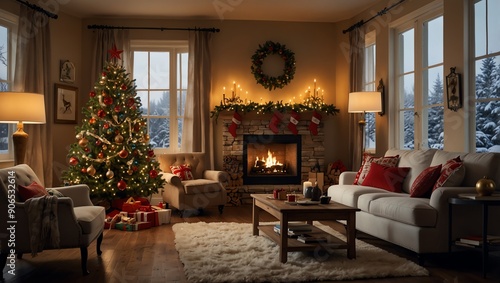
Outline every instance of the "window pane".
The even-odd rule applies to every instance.
[[[403,73],[411,72],[414,71],[414,29],[411,29],[401,34],[400,35],[400,57],[403,61],[402,63],[402,67]]]
[[[414,75],[413,73],[405,75],[401,78],[400,87],[400,108],[413,108],[414,106]]]
[[[476,99],[483,99],[500,98],[500,79],[497,74],[499,70],[500,62],[500,56],[495,57],[489,57],[481,60],[476,61],[476,76],[475,89]]]
[[[425,66],[430,66],[438,64],[443,62],[443,16],[437,18],[426,23],[425,22],[425,26],[427,31],[427,65]]]
[[[148,92],[146,91],[138,91],[136,95],[140,98],[141,104],[140,108],[139,108],[143,115],[149,115],[148,108],[149,110],[148,103]]]
[[[178,146],[180,149],[181,145],[182,134],[183,126],[183,120],[182,118],[178,118],[177,120],[178,124]]]
[[[500,131],[498,130],[500,127],[500,111],[498,111],[500,108],[500,101],[490,101],[488,102],[480,102],[476,103],[476,151],[479,152],[489,151],[494,152],[500,152]]]
[[[188,87],[187,83],[188,75],[188,53],[179,53],[178,56],[178,62],[177,66],[178,70],[177,75],[178,73],[178,80],[177,82],[181,89],[187,89]]]
[[[178,92],[177,103],[177,115],[182,117],[183,115],[184,117],[184,113],[185,103],[186,99],[187,91],[180,91],[182,92]]]
[[[150,143],[153,148],[170,148],[170,119],[168,118],[149,118],[149,127]]]
[[[170,101],[169,92],[165,91],[151,91],[150,94],[150,115],[157,116],[169,116],[170,114]]]
[[[365,82],[371,82],[375,81],[375,45],[372,45],[365,48]]]
[[[476,57],[481,56],[486,54],[486,1],[480,1],[475,3],[474,7],[475,19],[475,30],[474,28],[475,34],[475,53]]]
[[[8,49],[8,29],[4,27],[0,26],[0,80],[2,81],[3,85],[8,78],[7,75],[9,74],[7,73],[8,67],[7,69],[8,62],[7,58],[9,58]],[[8,89],[6,89],[0,88],[0,91],[4,91]]]
[[[444,107],[442,106],[435,107],[429,108],[428,113],[428,147],[436,149],[444,149],[444,136],[443,127]]]
[[[425,72],[424,76],[427,81],[427,85],[424,90],[427,95],[427,101],[423,101],[428,105],[443,104],[443,68],[441,64],[440,66],[436,67],[430,69]]]
[[[148,78],[148,52],[134,52],[134,58],[133,77],[136,81],[136,85],[138,89],[147,89],[149,85]],[[143,100],[143,104],[145,101],[147,100]]]
[[[0,123],[0,153],[7,153],[7,152],[9,148],[9,135],[8,124],[4,124]]]
[[[488,3],[488,55],[500,51],[500,28],[499,30],[500,23],[500,19],[498,16],[500,9],[500,1],[496,0],[489,0]]]
[[[404,137],[404,141],[403,148],[408,149],[414,149],[414,130],[415,132],[414,125],[414,112],[412,111],[404,111],[403,116]]]
[[[374,149],[376,145],[376,131],[375,114],[377,113],[366,113],[365,116],[365,122],[366,120],[365,129],[365,148],[368,149]]]
[[[169,88],[170,66],[170,52],[150,52],[150,89],[165,89]]]

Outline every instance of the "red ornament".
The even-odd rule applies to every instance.
[[[102,118],[106,116],[106,112],[104,110],[100,109],[99,111],[98,109],[97,116],[101,118]]]
[[[119,152],[119,157],[124,158],[126,158],[128,155],[129,154],[127,150],[124,149]]]
[[[108,129],[109,128],[109,124],[107,123],[106,122],[103,126],[104,129]]]
[[[121,106],[120,105],[116,105],[114,108],[115,113],[116,112],[120,112],[121,110]]]
[[[89,121],[90,124],[94,124],[96,122],[95,118],[91,118]]]
[[[136,148],[134,151],[133,149],[133,154],[134,156],[138,156],[139,154],[139,152]]]
[[[69,160],[69,164],[73,166],[77,165],[79,161],[77,158],[73,157],[72,156]]]
[[[148,155],[149,157],[153,157],[154,155],[154,150],[150,150],[152,149],[148,150]]]
[[[102,72],[101,76],[104,77],[108,74],[106,72]]]
[[[98,154],[98,158],[101,159],[104,157],[104,153],[103,152],[99,152]]]
[[[85,149],[84,147],[84,151],[87,153],[91,151],[90,150],[87,146]]]
[[[140,130],[140,125],[139,124],[135,124],[134,127],[133,126],[135,132],[139,132]]]
[[[117,184],[118,189],[122,191],[126,189],[127,185],[125,181],[124,180],[120,180]]]
[[[132,107],[135,103],[135,99],[133,98],[129,98],[126,103],[127,108],[128,107]]]
[[[95,97],[96,93],[93,91],[91,91],[89,95],[91,96],[89,97]]]
[[[119,50],[117,49],[115,43],[112,48],[113,49],[108,50],[109,54],[110,52],[111,58],[111,59],[115,58],[117,59],[121,59],[120,56],[120,55],[123,51],[124,50]]]
[[[101,140],[96,140],[96,145],[99,146],[102,144]]]
[[[152,169],[149,173],[150,177],[152,178],[156,178],[158,176],[158,172],[156,170]]]
[[[123,84],[121,86],[121,90],[127,90],[127,85]]]
[[[81,171],[81,173],[85,174],[86,172],[87,174],[87,168],[82,168]]]
[[[103,104],[110,105],[114,102],[113,101],[112,97],[108,96],[106,96],[103,101],[105,103]]]

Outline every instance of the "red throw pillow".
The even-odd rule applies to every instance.
[[[176,165],[170,166],[171,172],[179,177],[182,181],[187,180],[193,180],[194,178],[192,174],[190,165],[188,164],[181,164],[183,165],[174,166]]]
[[[369,186],[384,189],[388,191],[395,192],[402,192],[402,184],[410,169],[409,167],[391,167],[382,165],[375,163],[371,163],[370,170],[366,176],[362,184],[364,186]]]
[[[23,202],[31,198],[35,197],[39,197],[43,196],[48,195],[48,193],[46,189],[41,185],[33,181],[30,185],[26,186],[20,185],[18,185],[18,189],[19,195],[21,199]]]
[[[442,167],[440,176],[434,185],[433,191],[440,187],[447,186],[451,187],[456,186],[460,186],[462,182],[465,175],[465,169],[459,155],[458,157],[447,161]]]
[[[374,163],[390,167],[396,167],[398,163],[399,159],[399,155],[394,156],[378,157],[373,157],[368,154],[365,154],[363,158],[363,162],[356,176],[353,184],[356,185],[361,185],[366,177],[370,169],[371,164]]]
[[[436,182],[440,176],[442,167],[440,163],[439,165],[427,168],[420,173],[414,181],[410,189],[410,197],[429,197],[432,192],[433,187]]]

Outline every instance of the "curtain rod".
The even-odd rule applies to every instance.
[[[220,31],[220,29],[216,28],[174,28],[154,27],[123,27],[125,26],[119,27],[115,26],[99,25],[88,25],[88,29],[135,29],[154,30],[158,30],[162,31],[169,30],[179,30],[196,31],[213,32],[215,33]]]
[[[46,10],[41,7],[34,4],[29,3],[31,2],[20,0],[16,0],[17,2],[22,4],[36,11],[44,14],[51,18],[56,19],[58,18],[58,15],[50,12]]]
[[[344,34],[362,26],[367,23],[379,16],[381,16],[385,14],[390,10],[396,6],[400,4],[406,0],[401,0],[388,7],[386,7],[373,16],[367,20],[366,21],[362,20],[356,23],[343,31]]]

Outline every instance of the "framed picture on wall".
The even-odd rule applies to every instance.
[[[64,82],[73,83],[75,80],[75,67],[73,63],[68,60],[60,60],[60,81]]]
[[[55,108],[54,121],[55,123],[72,124],[77,124],[77,113],[78,89],[77,87],[59,84],[55,84],[54,90],[55,96]]]

